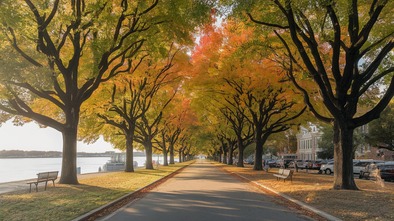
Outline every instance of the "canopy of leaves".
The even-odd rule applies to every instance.
[[[367,126],[369,126],[368,133],[366,136],[366,140],[371,144],[378,147],[394,150],[394,106],[392,102],[382,113],[379,119],[373,121]]]

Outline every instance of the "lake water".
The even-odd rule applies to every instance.
[[[40,172],[53,171],[57,171],[61,172],[61,158],[15,158],[11,159],[0,159],[0,183],[37,178],[36,174]],[[78,157],[77,160],[77,167],[81,167],[81,174],[88,173],[98,172],[100,166],[102,168],[104,164],[110,160],[110,157]],[[139,167],[144,165],[145,161],[145,157],[134,157],[134,160],[138,162]]]

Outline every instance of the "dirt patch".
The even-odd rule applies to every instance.
[[[394,198],[394,183],[377,181],[356,179],[356,183],[361,191],[337,190],[333,190],[333,176],[319,174],[315,171],[303,171],[295,172],[293,178],[293,182],[287,181],[277,181],[273,174],[277,172],[277,169],[272,169],[268,172],[262,171],[255,171],[249,166],[242,168],[218,164],[221,168],[233,173],[236,173],[247,178],[270,188],[278,192],[285,194],[320,210],[344,220],[354,221],[363,220],[394,220],[394,212],[393,208]],[[317,216],[312,218],[320,220]]]

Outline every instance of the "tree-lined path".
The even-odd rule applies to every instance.
[[[212,220],[216,221],[233,220],[246,220],[250,221],[255,220],[307,220],[308,218],[299,215],[291,211],[287,208],[271,202],[269,197],[257,192],[248,184],[243,182],[221,170],[208,162],[204,161],[200,161],[183,170],[182,172],[161,185],[143,198],[134,202],[105,218],[105,220],[118,220],[151,221],[155,220],[168,221],[185,220],[189,221],[198,220]]]

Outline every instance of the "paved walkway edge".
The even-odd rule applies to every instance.
[[[276,191],[270,188],[255,181],[253,181],[239,174],[232,172],[228,172],[235,175],[262,188],[267,190],[296,204],[307,210],[319,215],[320,216],[330,221],[342,221],[342,220],[338,218],[327,213],[317,209],[302,202],[291,197]]]
[[[166,180],[166,179],[170,178],[178,173],[185,168],[196,162],[194,162],[180,168],[169,174],[143,187],[121,197],[115,200],[110,202],[107,204],[93,210],[87,213],[72,220],[73,221],[81,221],[88,220],[96,214],[98,214],[105,210],[126,199],[143,191],[155,186],[156,184],[160,184]]]

